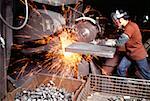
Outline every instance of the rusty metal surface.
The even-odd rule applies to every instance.
[[[81,42],[76,42],[72,44],[65,48],[66,52],[72,52],[79,53],[87,55],[89,54],[98,56],[103,57],[109,58],[113,58],[116,50],[116,48],[112,47],[103,46],[95,45],[87,43]]]
[[[120,60],[119,55],[120,54],[115,54],[113,58],[111,59],[107,59],[103,65],[102,68],[102,74],[108,75],[112,75],[115,69],[119,63],[119,58]]]

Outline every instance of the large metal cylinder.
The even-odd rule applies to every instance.
[[[90,42],[95,39],[98,32],[98,30],[97,26],[88,21],[79,21],[76,25],[77,33],[78,41],[83,42]]]
[[[49,5],[58,6],[65,5],[74,4],[78,2],[79,1],[81,0],[32,0],[39,3],[41,3]]]
[[[24,28],[20,30],[15,33],[14,34],[14,39],[15,43],[20,44],[30,41],[41,39],[47,37],[52,34],[54,33],[60,28],[64,25],[65,25],[65,20],[63,16],[59,13],[51,11],[37,10],[35,11],[31,11],[30,16],[29,14],[29,19],[27,24]]]

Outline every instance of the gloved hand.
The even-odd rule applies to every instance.
[[[115,46],[116,44],[116,40],[118,39],[108,39],[104,40],[103,44],[107,46]]]
[[[99,44],[101,40],[98,39],[94,40],[96,39],[93,40],[89,43],[94,44],[96,45]]]

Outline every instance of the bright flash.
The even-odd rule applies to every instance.
[[[65,48],[74,42],[75,42],[76,38],[73,34],[73,32],[72,34],[70,30],[70,33],[68,30],[64,30],[64,32],[63,30],[60,36],[61,43],[62,47],[63,57],[63,62],[70,67],[75,66],[81,61],[82,56],[80,54],[68,52],[65,52]]]

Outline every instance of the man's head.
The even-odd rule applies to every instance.
[[[126,26],[126,25],[128,22],[129,17],[127,13],[128,12],[124,12],[121,10],[116,10],[116,12],[113,12],[111,15],[113,21],[117,27]]]

